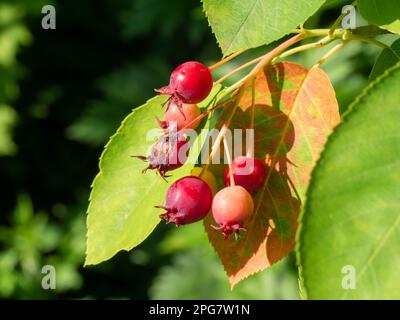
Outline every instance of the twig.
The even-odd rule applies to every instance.
[[[319,67],[324,63],[332,56],[341,49],[349,42],[347,41],[342,41],[342,42],[338,44],[335,46],[324,55],[313,67]]]
[[[201,120],[205,117],[210,113],[220,107],[224,105],[231,100],[232,100],[236,97],[231,97],[226,100],[222,102],[217,104],[211,108],[207,110],[188,123],[182,128],[178,131],[181,133],[185,130],[189,128],[194,124]]]
[[[227,143],[226,139],[224,136],[223,141],[225,152],[227,156],[228,164],[229,168],[230,184],[232,186],[236,185],[235,184],[232,167],[232,160],[229,147]]]
[[[247,50],[240,50],[226,57],[220,61],[216,63],[209,67],[209,70],[212,71],[219,67],[220,66],[233,59],[246,51]]]
[[[279,59],[282,59],[289,56],[294,54],[297,53],[311,49],[318,48],[320,48],[330,43],[336,39],[327,36],[322,39],[316,42],[299,46],[290,50],[288,50],[283,53],[275,58],[274,58],[273,62],[274,62]]]

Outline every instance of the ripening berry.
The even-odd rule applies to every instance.
[[[196,103],[200,102],[206,98],[211,91],[213,85],[213,81],[212,76],[208,68],[204,65],[198,62],[191,61],[182,64],[175,69],[171,75],[170,82],[170,86],[181,98],[183,103]]]
[[[178,228],[181,225],[192,223],[203,219],[210,210],[212,202],[212,193],[208,184],[198,177],[188,176],[175,181],[168,189],[166,197],[166,206],[156,206],[156,208],[161,208],[166,210],[166,213],[159,216],[164,219],[168,222],[166,223],[174,222]]]
[[[265,168],[261,161],[257,159],[249,157],[242,156],[238,156],[233,160],[231,165],[235,184],[243,187],[252,194],[256,193],[264,184],[266,176]],[[229,167],[227,167],[224,174],[224,182],[225,186],[230,186],[230,182]]]
[[[200,116],[201,112],[199,108],[196,104],[182,104],[181,110],[176,103],[171,103],[168,109],[164,114],[164,118],[161,122],[159,119],[159,124],[161,128],[165,129],[171,126],[171,125],[175,126],[179,130],[180,130],[190,123],[199,116]],[[198,126],[199,122],[195,122],[186,129],[194,129]]]
[[[166,172],[176,169],[182,166],[186,161],[188,157],[189,147],[189,142],[185,139],[183,135],[175,131],[171,131],[161,136],[156,143],[152,147],[150,155],[146,157],[144,156],[133,156],[149,163],[148,167],[143,170],[143,174],[149,169],[156,169],[159,173],[161,177],[165,179],[166,175]]]
[[[213,86],[213,81],[211,73],[207,67],[199,62],[189,61],[180,65],[172,72],[169,85],[156,90],[157,93],[171,95],[168,106],[168,109],[172,104],[176,104],[181,111],[182,104],[195,104],[204,100],[209,94]]]
[[[224,238],[227,239],[232,232],[245,231],[242,224],[253,215],[254,205],[251,195],[247,190],[240,186],[229,186],[231,187],[226,187],[218,192],[215,196],[212,203],[212,212],[214,219],[219,225],[218,227],[212,226],[214,229],[222,231]]]
[[[201,176],[201,179],[207,183],[211,189],[213,197],[218,191],[217,180],[211,171],[206,169],[206,170],[203,171],[204,170],[200,167],[194,167],[191,172],[191,175],[199,177],[200,173],[201,174],[202,170],[203,172]]]

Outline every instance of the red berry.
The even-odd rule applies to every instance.
[[[160,121],[160,126],[164,128],[169,127],[174,124],[177,128],[178,131],[183,128],[188,124],[198,117],[201,113],[199,107],[195,104],[183,104],[181,110],[176,103],[171,103],[167,111],[165,112],[163,121]],[[191,125],[186,129],[195,129],[199,123],[197,122]]]
[[[168,222],[166,223],[174,222],[178,226],[195,222],[204,218],[210,210],[212,201],[212,193],[208,184],[198,177],[188,176],[175,181],[168,189],[166,197],[166,206],[157,206],[155,207],[165,209],[167,212],[159,216]]]
[[[263,185],[265,180],[266,176],[265,168],[260,160],[251,157],[239,156],[233,160],[231,165],[234,178],[235,184],[243,187],[252,194],[256,193]],[[224,182],[225,186],[230,186],[230,180],[229,167],[227,167],[224,174]]]
[[[208,68],[204,65],[198,62],[191,61],[182,64],[175,69],[172,73],[170,79],[170,86],[181,98],[183,103],[196,103],[200,102],[206,98],[211,91],[213,85],[213,81],[212,76]]]
[[[156,169],[163,178],[167,177],[166,176],[166,172],[176,169],[182,166],[186,161],[188,157],[189,147],[188,142],[182,135],[175,131],[171,131],[166,134],[162,135],[158,140],[152,147],[150,155],[146,157],[144,156],[133,156],[149,163],[148,167],[143,170],[144,174],[148,169]]]
[[[253,215],[254,205],[251,195],[247,190],[240,186],[230,186],[219,191],[215,196],[212,203],[212,213],[215,220],[219,225],[220,227],[212,226],[215,230],[221,230],[226,240],[230,234],[234,232],[245,231],[242,224]]]
[[[172,72],[169,85],[156,90],[160,94],[166,94],[171,95],[169,102],[169,106],[173,103],[177,104],[177,105],[180,110],[183,103],[193,104],[203,101],[209,94],[213,86],[213,81],[212,76],[208,68],[204,65],[198,62],[190,61],[180,65]]]

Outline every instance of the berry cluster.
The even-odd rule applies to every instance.
[[[218,192],[216,178],[208,169],[194,168],[191,174],[176,181],[170,186],[167,192],[165,205],[155,206],[166,211],[160,217],[179,226],[196,222],[204,219],[211,210],[213,217],[218,226],[211,227],[222,232],[226,240],[230,234],[245,231],[243,224],[252,217],[254,210],[254,205],[252,197],[264,184],[266,176],[264,164],[259,160],[251,157],[240,156],[234,159],[231,165],[227,167],[223,178],[225,187]],[[201,114],[200,109],[196,104],[205,99],[211,91],[213,84],[212,76],[208,68],[199,62],[187,62],[177,67],[172,73],[169,85],[156,90],[160,94],[169,94],[168,104],[162,120],[157,119],[159,125],[165,132],[152,147],[150,156],[135,156],[149,163],[144,172],[150,169],[156,169],[165,180],[166,172],[182,167],[188,157],[189,145],[183,134],[185,129],[194,129],[197,125],[196,120]]]
[[[217,181],[213,174],[208,170],[203,170],[200,168],[193,168],[191,176],[183,177],[172,184],[167,191],[165,206],[157,206],[157,208],[161,208],[167,211],[160,216],[168,222],[173,222],[178,226],[195,222],[204,219],[211,209],[214,219],[218,226],[212,226],[213,228],[222,232],[225,239],[231,234],[235,232],[245,231],[243,224],[252,217],[254,210],[254,205],[252,197],[263,185],[266,177],[265,168],[260,160],[248,157],[238,157],[232,162],[232,170],[235,166],[233,164],[244,162],[248,164],[247,168],[242,166],[243,172],[237,171],[233,172],[235,185],[231,185],[230,179],[225,179],[225,187],[217,192]],[[225,170],[229,171],[229,167]]]
[[[183,135],[184,129],[195,129],[198,123],[193,121],[201,114],[200,108],[194,103],[199,103],[207,97],[211,91],[213,84],[212,76],[208,68],[201,63],[192,61],[184,63],[179,66],[172,72],[169,85],[156,90],[158,94],[166,94],[170,96],[167,102],[167,107],[162,120],[157,119],[158,125],[164,130],[164,134],[160,136],[158,140],[154,145],[149,156],[133,156],[149,163],[148,167],[143,170],[144,173],[149,169],[153,169],[157,170],[161,177],[165,179],[167,172],[181,167],[187,160],[189,148],[189,143]]]

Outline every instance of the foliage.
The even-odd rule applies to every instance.
[[[17,119],[17,115],[15,111],[10,107],[6,105],[0,105],[0,155],[10,155],[16,153],[16,146],[12,139],[12,128],[15,123]]]
[[[205,219],[205,225],[210,241],[219,255],[233,287],[236,283],[254,273],[267,268],[287,255],[293,248],[299,210],[312,169],[330,131],[339,121],[338,106],[334,92],[326,75],[319,67],[309,71],[297,64],[287,62],[263,69],[255,79],[255,97],[252,101],[252,88],[246,88],[239,103],[240,107],[232,118],[230,129],[245,127],[249,123],[253,103],[255,107],[255,124],[254,128],[255,144],[255,156],[260,159],[268,157],[272,163],[264,186],[255,199],[255,208],[254,217],[245,226],[248,232],[238,241],[223,241],[219,233],[209,226],[215,224],[211,216]],[[221,125],[226,117],[221,115]],[[292,195],[291,188],[296,189]]]
[[[43,276],[41,271],[43,266],[50,265],[55,266],[57,279],[56,288],[58,294],[68,290],[80,288],[82,282],[82,278],[78,271],[78,267],[82,264],[85,242],[83,218],[80,214],[72,219],[68,219],[62,227],[58,224],[49,221],[49,216],[44,212],[34,212],[30,198],[26,195],[21,195],[18,200],[17,205],[11,217],[12,221],[10,227],[0,226],[0,246],[7,248],[0,253],[0,297],[12,297],[26,298],[35,297],[46,298],[51,297],[53,293],[42,289],[40,284]]]
[[[226,276],[216,256],[209,250],[205,247],[196,248],[176,254],[171,265],[162,268],[159,274],[155,279],[153,285],[150,289],[150,296],[154,299],[237,299],[272,300],[290,300],[299,299],[297,292],[297,280],[295,274],[289,270],[289,261],[283,261],[277,264],[265,273],[260,273],[237,286],[233,291],[229,290],[227,285]]]
[[[139,99],[146,94],[150,95],[159,84],[159,78],[152,76],[155,74],[167,76],[167,72],[164,61],[154,58],[150,61],[144,61],[140,63],[126,65],[99,79],[96,83],[102,95],[102,100],[90,101],[84,113],[67,129],[68,136],[72,139],[92,145],[97,146],[103,144],[114,131],[118,128],[122,116],[131,111],[131,104],[142,103]]]
[[[137,128],[145,129],[153,115],[162,113],[160,105],[138,109],[132,114],[132,108],[141,105],[154,94],[153,89],[167,84],[169,71],[184,60],[199,60],[210,66],[225,56],[243,49],[243,54],[212,71],[216,80],[249,61],[264,55],[285,43],[295,28],[317,29],[330,27],[341,13],[342,6],[353,2],[345,0],[285,1],[141,0],[117,1],[3,0],[0,5],[0,184],[2,191],[0,226],[0,297],[5,298],[112,298],[167,298],[298,299],[297,274],[292,254],[267,270],[247,278],[231,291],[217,254],[213,252],[202,223],[178,228],[158,224],[157,211],[151,207],[163,200],[163,190],[169,185],[161,181],[153,182],[161,186],[143,203],[134,202],[139,198],[138,189],[158,176],[139,174],[146,164],[128,157],[134,151],[146,152],[147,145]],[[367,32],[387,33],[375,37],[383,46],[348,38],[347,45],[328,59],[317,72],[319,87],[310,90],[320,98],[327,87],[330,97],[334,89],[341,114],[346,113],[345,120],[332,135],[314,174],[308,192],[306,183],[294,188],[283,178],[292,198],[303,202],[307,193],[303,225],[298,235],[303,290],[308,298],[396,298],[398,293],[396,274],[398,267],[394,208],[398,207],[396,171],[381,166],[386,163],[395,168],[393,158],[398,152],[395,135],[391,134],[397,115],[392,98],[398,100],[398,72],[393,69],[384,78],[379,77],[398,62],[398,0],[358,0],[357,27],[371,25],[358,36],[372,38]],[[97,203],[94,208],[106,218],[88,226],[98,225],[100,232],[90,233],[96,244],[85,262],[94,263],[113,257],[105,262],[83,268],[85,252],[85,220],[90,183],[98,170],[98,159],[104,145],[126,116],[136,126],[123,129],[129,136],[115,138],[119,143],[110,149],[119,151],[114,160],[108,148],[102,159],[109,184],[96,185],[92,197],[98,203],[106,192],[114,202],[104,202],[110,216],[116,219],[126,207],[130,209],[131,225],[120,224],[125,236],[119,239],[115,226]],[[342,41],[342,33],[327,45],[273,60],[279,65],[284,60],[299,63],[299,78],[305,75],[326,54]],[[340,286],[345,256],[356,266],[358,290],[343,292]],[[292,177],[301,174],[306,182],[315,163],[293,148],[290,153],[303,165],[288,164]],[[46,4],[55,5],[57,12],[57,30],[42,30],[41,25],[41,7]],[[46,264],[57,266],[57,290],[41,289],[41,267]],[[222,82],[222,88],[229,88],[251,72],[254,64]],[[212,113],[204,127],[219,126],[227,111],[221,108]],[[285,218],[290,209],[283,197],[279,209],[258,210],[262,217],[277,211]],[[315,130],[330,129],[334,123],[322,127],[320,118],[313,126],[306,120],[306,134],[313,136]],[[124,184],[134,196],[117,202],[117,184]],[[274,174],[268,182],[274,195],[282,196],[283,191]],[[303,121],[300,115],[286,115],[298,131]],[[247,268],[248,274],[267,265],[265,259]],[[240,107],[234,120],[243,123],[249,119]],[[112,174],[117,166],[128,164],[124,176]],[[286,219],[277,219],[276,230],[287,231]],[[348,107],[366,85],[369,90],[347,111]],[[285,50],[311,43],[318,39],[310,37]],[[351,166],[364,172],[358,182]],[[286,100],[275,94],[270,94],[276,104]],[[307,139],[294,142],[302,150]],[[395,93],[390,98],[385,86],[391,86]],[[316,157],[323,147],[318,139]],[[331,282],[322,281],[318,276],[331,277]],[[327,169],[340,165],[344,167],[332,172]],[[131,252],[115,252],[136,246]],[[146,121],[138,121],[135,115],[140,114]],[[270,204],[281,197],[269,197]],[[315,136],[326,138],[328,131]],[[294,243],[289,240],[286,254]],[[106,254],[98,249],[103,243]],[[179,176],[175,172],[169,183]]]
[[[311,15],[315,22],[320,13],[315,13],[325,1],[289,2],[268,0],[254,1],[223,1],[203,0],[203,8],[224,56],[231,54],[233,58],[250,49],[273,42],[290,33],[294,35],[275,46],[269,46],[270,51],[221,78],[215,83],[223,83],[221,94],[204,104],[210,107],[219,103],[224,107],[215,124],[220,130],[209,157],[215,157],[220,151],[226,129],[246,128],[255,123],[255,155],[266,162],[269,168],[263,189],[254,197],[255,207],[254,216],[244,224],[246,232],[237,239],[223,240],[213,227],[215,223],[210,213],[204,220],[206,232],[224,267],[232,288],[243,279],[270,266],[290,253],[294,246],[299,218],[298,214],[302,207],[311,174],[330,133],[340,121],[338,104],[332,84],[320,66],[350,42],[361,41],[374,44],[384,49],[372,72],[373,78],[397,61],[396,42],[390,47],[372,37],[385,34],[377,26],[397,33],[397,12],[388,10],[396,5],[393,1],[387,0],[377,3],[373,0],[360,1],[359,10],[363,17],[376,27],[360,27],[354,30],[338,29],[341,20],[335,20],[330,29],[305,29],[304,24]],[[161,98],[154,98],[125,119],[122,125],[107,147],[100,161],[100,172],[94,183],[88,219],[88,244],[87,264],[95,264],[109,258],[121,249],[128,250],[142,242],[151,232],[157,223],[157,218],[152,213],[151,205],[161,201],[167,186],[163,189],[150,178],[143,178],[129,170],[128,154],[141,149],[143,142],[136,143],[138,134],[144,136],[150,129],[149,121],[154,115],[153,107],[162,104]],[[341,42],[330,48],[310,69],[289,62],[279,63],[281,59],[296,53],[322,47],[336,41]],[[255,67],[230,86],[223,82],[236,72],[254,63]],[[304,223],[299,238],[299,247],[303,246],[303,235],[309,233],[309,224]],[[211,170],[220,178],[222,166],[211,166]],[[315,251],[307,247],[301,255],[314,257]],[[175,268],[189,268],[183,256]],[[230,60],[229,56],[210,68],[212,71]],[[307,43],[294,49],[288,49],[305,38]],[[317,43],[308,40],[315,37],[323,37]],[[311,233],[309,243],[315,243],[315,234]],[[331,1],[322,8],[334,7],[335,3]],[[183,175],[178,171],[174,178],[179,178]],[[304,284],[310,279],[306,272]],[[129,182],[125,182],[126,177],[131,178]],[[317,259],[310,264],[315,266]],[[352,194],[347,191],[350,199]]]
[[[167,233],[163,241],[158,246],[160,251],[164,253],[175,253],[171,264],[162,268],[150,288],[150,298],[155,299],[270,299],[299,299],[297,287],[296,271],[292,261],[294,257],[290,256],[270,269],[270,272],[260,273],[237,285],[233,291],[229,288],[225,273],[215,253],[209,250],[207,237],[201,224],[191,224],[186,226],[177,232],[172,229]]]
[[[245,49],[252,48],[278,40],[302,23],[308,18],[323,4],[324,0],[299,0],[294,2],[289,0],[250,0],[246,1],[236,0],[203,0],[205,12],[208,18],[210,24],[224,55],[228,55],[234,52]]]
[[[309,299],[399,299],[399,286],[395,279],[400,261],[398,250],[400,217],[398,207],[400,199],[397,191],[400,180],[398,166],[399,144],[397,131],[400,112],[398,108],[400,79],[400,63],[369,86],[350,108],[330,139],[313,174],[304,209],[298,251],[304,292]],[[356,271],[356,287],[349,291],[341,287],[343,266],[351,265]]]
[[[392,44],[390,48],[386,48],[381,52],[376,61],[370,75],[370,80],[374,80],[386,70],[393,66],[400,61],[400,39],[398,40],[397,40]]]
[[[15,257],[14,242],[1,242],[0,251],[7,252],[1,274],[7,286],[1,281],[2,298],[109,298],[122,297],[145,298],[150,284],[161,265],[168,263],[168,255],[154,253],[150,262],[139,259],[140,255],[120,254],[106,267],[83,269],[85,214],[86,199],[91,179],[97,169],[98,149],[117,128],[126,113],[132,111],[132,105],[141,103],[152,93],[154,88],[163,85],[167,78],[167,72],[178,62],[194,55],[200,57],[199,48],[205,45],[208,59],[216,58],[217,47],[213,42],[197,0],[179,2],[179,7],[190,15],[179,14],[179,21],[171,15],[176,9],[158,0],[152,3],[163,8],[164,23],[175,26],[167,33],[158,32],[159,25],[155,24],[142,32],[128,34],[128,24],[138,24],[129,14],[139,13],[135,7],[137,1],[116,2],[107,0],[87,1],[4,0],[1,5],[0,24],[0,55],[8,64],[0,67],[0,111],[1,153],[8,156],[0,158],[0,176],[2,195],[0,223],[9,234],[17,235],[15,225],[9,223],[20,195],[27,193],[32,200],[33,218],[40,214],[43,227],[33,229],[38,235],[40,230],[56,230],[51,252],[36,249],[35,242],[26,241],[24,251],[39,252],[34,255],[35,272],[30,273],[19,267],[20,263]],[[41,289],[41,267],[46,263],[54,264],[58,273],[57,291]],[[57,31],[41,29],[41,7],[46,4],[53,4],[57,12]],[[148,240],[138,251],[143,253],[162,239],[162,230],[159,235]],[[144,36],[157,33],[157,39],[146,41]],[[138,11],[144,14],[152,12],[153,5]],[[137,284],[134,291],[130,286],[120,286],[127,281]],[[103,28],[98,24],[99,19],[107,26]],[[192,26],[186,30],[182,27],[188,23]]]
[[[358,6],[362,15],[370,22],[380,27],[388,30],[394,33],[400,33],[400,5],[398,1],[394,0],[358,0]]]
[[[165,97],[160,96],[150,100],[144,105],[136,109],[125,119],[120,128],[107,145],[100,161],[100,172],[94,182],[88,212],[88,241],[86,265],[95,264],[108,259],[121,249],[129,250],[141,243],[154,229],[160,220],[154,213],[154,206],[148,206],[148,202],[162,204],[168,185],[164,180],[154,174],[143,175],[142,171],[147,165],[137,159],[132,159],[131,155],[148,155],[149,143],[146,139],[152,138],[151,143],[156,137],[148,137],[149,132],[154,128],[156,117],[162,118],[162,106],[165,102]],[[182,177],[189,174],[193,166],[189,162],[176,172],[175,177]],[[207,106],[219,89],[217,87],[199,107]]]
[[[12,108],[7,105],[14,101],[18,94],[19,89],[16,81],[20,78],[21,70],[20,66],[16,62],[16,56],[21,46],[29,44],[31,40],[31,36],[28,30],[21,22],[21,15],[17,6],[12,4],[2,3],[0,6],[0,92],[0,156],[5,155],[10,155],[16,152],[16,146],[12,139],[12,129],[18,117]]]

